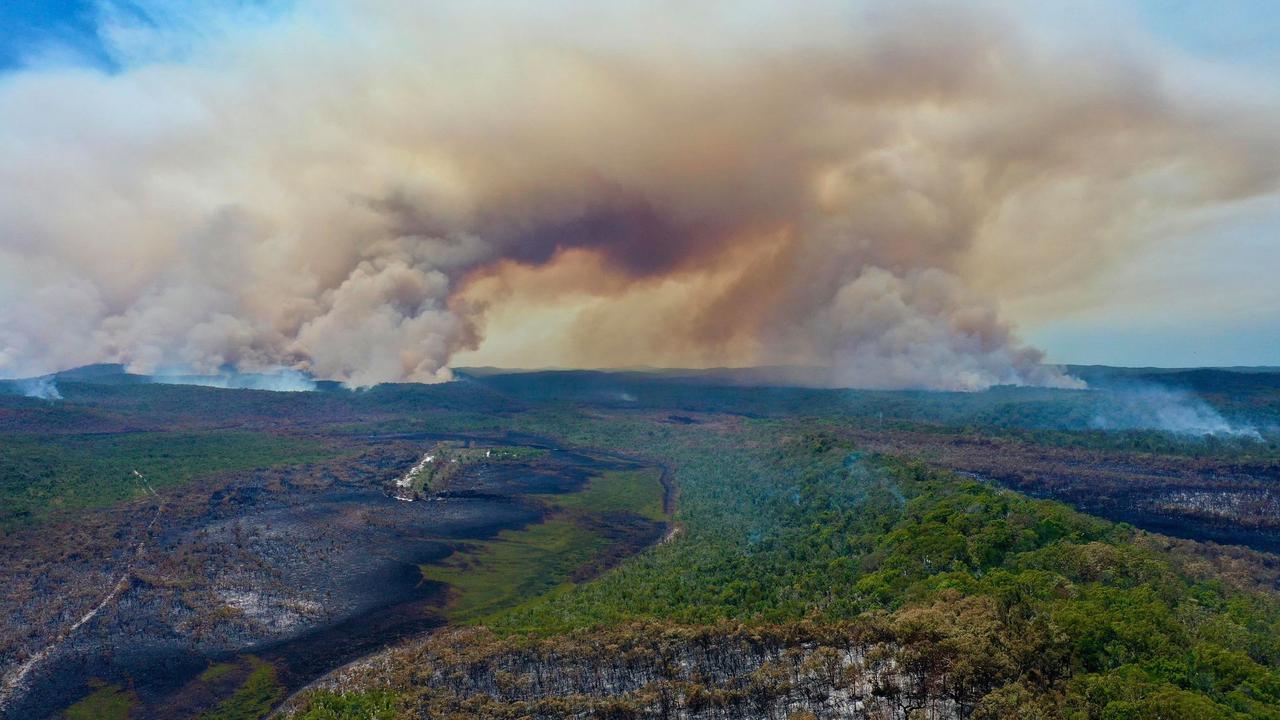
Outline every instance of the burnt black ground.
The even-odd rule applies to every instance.
[[[131,689],[142,701],[134,720],[193,717],[217,701],[196,678],[211,665],[250,653],[273,664],[286,691],[291,691],[332,669],[402,639],[441,626],[446,587],[423,581],[418,566],[447,558],[456,541],[481,539],[541,521],[544,507],[523,495],[574,492],[600,471],[638,466],[624,459],[597,457],[556,447],[539,438],[492,439],[424,434],[361,438],[361,442],[421,442],[424,449],[443,439],[473,439],[489,445],[530,443],[546,452],[529,461],[477,465],[459,474],[447,496],[413,503],[394,500],[375,487],[340,485],[324,490],[286,494],[236,490],[238,505],[230,511],[220,507],[221,493],[209,505],[222,508],[178,527],[169,527],[148,553],[161,555],[194,546],[206,549],[210,558],[198,583],[222,601],[242,607],[251,627],[203,633],[193,631],[173,588],[155,587],[137,580],[115,603],[62,644],[31,676],[30,690],[12,704],[6,718],[51,718],[93,690],[91,683],[104,682]]]

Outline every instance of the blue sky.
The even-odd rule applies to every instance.
[[[1191,54],[1226,62],[1280,69],[1280,3],[1269,0],[1142,0],[1131,6],[1139,21],[1147,31]],[[104,45],[96,29],[101,10],[109,4],[113,11],[126,13],[145,21],[149,14],[146,0],[6,0],[0,3],[0,69],[11,70],[33,61],[44,61],[52,57],[62,62],[78,62],[110,69],[114,64],[110,49]],[[1058,12],[1070,15],[1072,3],[1058,3]],[[244,5],[243,0],[225,0],[213,5]],[[1101,5],[1124,6],[1117,2]]]
[[[0,4],[0,72],[13,71],[24,67],[48,65],[70,65],[91,67],[111,72],[118,71],[123,61],[119,48],[113,48],[103,27],[112,24],[159,28],[184,32],[199,32],[201,22],[220,14],[238,18],[243,10],[282,7],[290,4],[284,0],[188,0],[182,3],[171,0],[3,0]]]
[[[1142,18],[1149,31],[1190,53],[1227,62],[1249,64],[1267,68],[1280,68],[1280,4],[1272,0],[1143,0],[1139,6]]]
[[[111,61],[97,34],[97,4],[89,0],[8,0],[0,5],[0,69],[11,70],[30,60],[53,53],[75,57],[78,61],[101,66],[110,66]]]

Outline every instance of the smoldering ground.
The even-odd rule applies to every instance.
[[[1042,294],[1069,308],[1092,276],[1153,242],[1153,219],[1275,193],[1278,157],[1274,109],[1244,92],[1206,95],[1194,74],[1143,45],[1031,41],[1031,22],[1008,7],[952,4],[767,6],[746,14],[733,4],[461,5],[324,0],[250,18],[220,10],[171,28],[172,8],[155,1],[148,22],[105,11],[101,33],[118,66],[109,71],[36,63],[0,82],[0,376],[32,375],[90,362],[119,361],[142,373],[173,365],[197,374],[285,367],[353,385],[444,379],[460,351],[498,364],[623,365],[815,364],[834,367],[833,384],[976,390],[996,384],[1075,385],[1020,341],[998,306],[1009,299]]]

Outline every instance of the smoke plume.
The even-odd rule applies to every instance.
[[[1113,389],[1106,396],[1105,406],[1100,409],[1090,423],[1093,428],[1105,430],[1155,429],[1179,435],[1235,437],[1262,440],[1262,435],[1255,426],[1245,423],[1233,423],[1202,399],[1189,392],[1155,385],[1130,385]]]
[[[1021,341],[997,308],[1007,298],[1069,291],[1150,241],[1152,221],[1275,192],[1280,160],[1274,109],[1203,92],[1194,75],[1149,47],[1031,42],[1031,21],[995,7],[934,4],[867,10],[815,4],[802,10],[723,4],[457,4],[330,0],[252,18],[219,15],[174,29],[158,4],[147,24],[105,12],[102,34],[120,69],[35,65],[0,82],[0,376],[32,375],[92,362],[122,362],[138,373],[176,365],[201,375],[284,367],[353,385],[446,379],[457,355],[513,365],[730,365],[795,363],[832,366],[839,385],[979,389],[998,383],[1073,385]]]
[[[264,390],[278,392],[302,392],[315,390],[318,384],[309,377],[295,370],[277,368],[267,372],[255,373],[222,372],[215,375],[195,375],[163,371],[150,377],[151,382],[162,384],[179,385],[191,385],[220,388]]]
[[[16,391],[26,397],[47,400],[61,400],[62,396],[57,386],[55,379],[51,375],[42,377],[25,379],[15,381],[15,387]]]

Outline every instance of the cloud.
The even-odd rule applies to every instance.
[[[38,67],[0,79],[0,241],[0,375],[34,374],[93,361],[120,361],[141,372],[176,364],[201,373],[286,367],[358,386],[393,380],[442,381],[458,357],[522,364],[743,364],[781,362],[832,365],[841,384],[975,389],[998,383],[1067,384],[1020,341],[997,309],[1005,298],[1066,293],[1149,241],[1151,220],[1275,192],[1278,171],[1273,109],[1253,101],[1248,111],[1168,72],[1155,51],[1084,52],[1064,42],[1041,46],[1015,11],[956,5],[756,7],[751,13],[730,4],[517,5],[482,2],[456,6],[334,0],[263,12],[221,14],[202,4],[200,23],[131,22],[129,13],[106,16],[119,71]],[[529,332],[524,317],[556,332]]]

